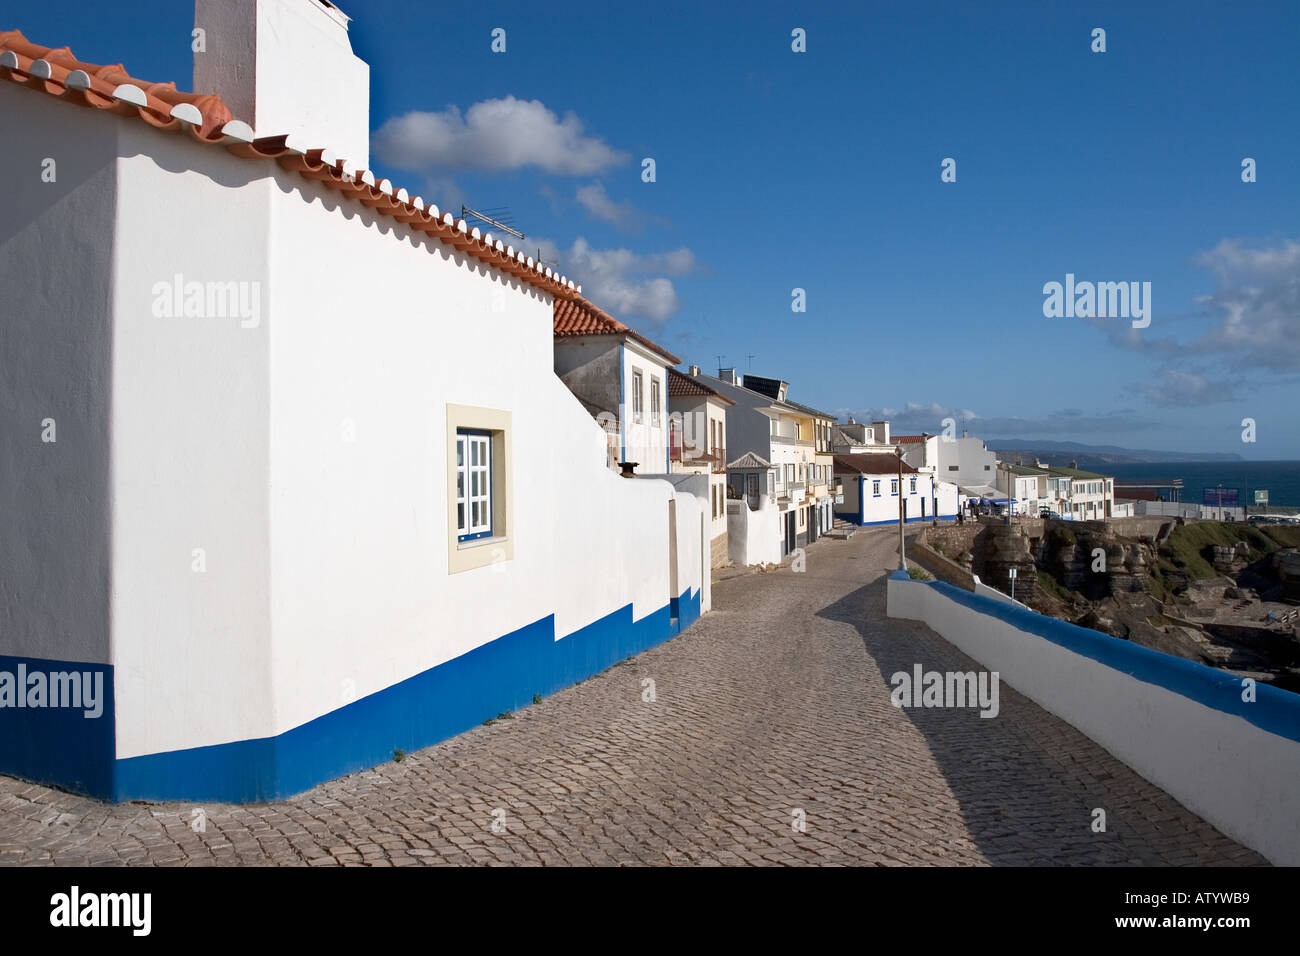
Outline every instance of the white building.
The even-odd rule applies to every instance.
[[[532,701],[672,636],[708,607],[709,517],[696,498],[662,481],[629,481],[609,472],[603,433],[553,371],[554,302],[582,302],[575,284],[353,164],[365,156],[368,94],[342,18],[318,0],[197,0],[208,50],[241,50],[239,62],[195,65],[207,96],[176,93],[9,34],[0,35],[0,109],[6,133],[0,168],[9,189],[0,230],[3,348],[0,352],[0,500],[23,505],[0,509],[0,659],[34,670],[83,671],[103,681],[106,706],[95,720],[74,709],[0,707],[0,771],[113,800],[273,800],[430,744]],[[233,118],[227,102],[253,111]]]
[[[883,450],[869,453],[840,454],[834,455],[834,472],[843,484],[842,502],[836,503],[836,516],[853,525],[864,526],[897,523],[900,519],[900,494],[901,498],[901,517],[905,522],[934,521],[936,512],[956,515],[955,487],[934,483],[931,475],[919,472],[905,461],[901,463],[901,488],[899,483],[900,461],[896,454]],[[941,499],[941,491],[947,500]]]
[[[810,521],[816,520],[809,494],[810,475],[815,477],[817,443],[812,431],[812,419],[805,413],[783,401],[745,387],[742,378],[731,369],[723,369],[718,378],[705,375],[696,376],[705,385],[735,402],[727,411],[728,452],[733,458],[751,452],[769,464],[778,517],[779,556],[783,557],[806,545]],[[744,473],[738,472],[731,476],[732,485],[740,495],[746,493]]]
[[[626,461],[634,473],[662,474],[670,471],[667,389],[667,373],[680,359],[594,305],[582,299],[557,299],[554,314],[554,368],[560,378],[605,429],[608,436],[611,466],[616,470]]]
[[[735,402],[699,381],[697,367],[692,366],[692,376],[671,368],[667,370],[669,414],[669,446],[670,472],[706,475],[708,492],[706,505],[710,515],[711,568],[723,567],[728,561],[727,458],[726,445],[726,410]]]
[[[1049,467],[1049,473],[1069,481],[1068,498],[1061,501],[1058,510],[1062,516],[1078,520],[1099,520],[1113,516],[1113,477],[1079,469],[1072,463],[1070,467]]]

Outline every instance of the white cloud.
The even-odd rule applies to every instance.
[[[628,161],[627,154],[616,150],[597,137],[585,135],[582,122],[571,111],[562,118],[539,101],[508,97],[475,102],[463,115],[456,105],[439,112],[414,111],[390,119],[373,135],[375,153],[394,166],[415,171],[432,169],[502,171],[534,166],[556,175],[589,175]]]
[[[656,322],[665,321],[680,309],[681,304],[670,276],[686,276],[697,268],[691,249],[681,248],[664,253],[642,255],[627,249],[596,249],[580,236],[568,250],[562,250],[550,239],[537,242],[544,259],[559,262],[563,273],[583,286],[584,296],[616,317],[622,319],[635,315]]]
[[[1157,405],[1169,407],[1180,407],[1213,404],[1234,399],[1234,388],[1230,383],[1212,380],[1198,372],[1168,368],[1161,371],[1159,380],[1153,383],[1136,385],[1134,389]]]
[[[1300,242],[1287,240],[1278,245],[1249,247],[1240,240],[1225,240],[1196,258],[1196,262],[1214,274],[1219,286],[1200,302],[1217,323],[1205,336],[1188,344],[1190,351],[1224,357],[1231,368],[1255,368],[1291,372],[1300,366]]]
[[[617,203],[609,198],[602,183],[592,183],[578,188],[575,195],[578,202],[592,218],[607,221],[619,226],[628,225],[638,214],[635,206],[630,203]]]
[[[1198,405],[1225,397],[1225,385],[1211,383],[1195,365],[1209,365],[1236,372],[1246,371],[1273,375],[1291,373],[1300,367],[1300,241],[1285,240],[1271,244],[1224,238],[1215,247],[1196,256],[1192,261],[1212,274],[1217,283],[1212,293],[1198,298],[1199,310],[1187,315],[1162,317],[1158,313],[1150,331],[1133,329],[1128,324],[1107,330],[1110,343],[1162,360],[1160,395],[1177,392]],[[1176,334],[1188,325],[1192,319],[1205,331],[1189,336]],[[1159,402],[1156,392],[1140,386],[1134,389]],[[1158,325],[1170,334],[1151,336]],[[1097,327],[1106,327],[1108,320],[1090,320]]]
[[[635,231],[650,221],[664,224],[664,220],[646,213],[630,202],[617,202],[609,198],[603,183],[595,182],[578,187],[574,197],[591,218],[609,222],[624,231]]]

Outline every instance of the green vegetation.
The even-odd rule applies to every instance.
[[[1073,603],[1080,596],[1075,592],[1070,590],[1062,584],[1050,573],[1040,569],[1037,573],[1038,583],[1041,590],[1053,597],[1065,603]]]
[[[401,749],[395,749],[393,753],[394,753],[394,761],[399,763],[404,761],[406,757],[405,751]]]
[[[923,568],[915,564],[911,564],[908,568],[908,573],[913,580],[928,581],[934,580],[933,576]]]
[[[536,705],[541,703],[541,699],[540,695],[535,693],[533,696],[533,704]]]
[[[1217,576],[1212,564],[1212,546],[1232,547],[1243,541],[1251,548],[1251,561],[1285,547],[1300,547],[1300,528],[1285,526],[1268,526],[1257,528],[1243,524],[1203,521],[1174,527],[1166,544],[1161,548],[1160,571],[1171,567],[1195,579],[1205,579]]]

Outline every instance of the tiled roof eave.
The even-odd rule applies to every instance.
[[[186,132],[201,144],[222,146],[234,155],[253,161],[276,161],[282,168],[328,187],[384,216],[403,223],[560,299],[581,299],[581,286],[511,247],[424,202],[367,171],[357,169],[325,148],[308,148],[291,134],[256,138],[250,125],[235,119],[219,96],[178,92],[172,83],[149,83],[131,78],[120,64],[102,66],[77,61],[69,50],[35,46],[17,30],[0,32],[0,82],[8,81],[82,107],[99,109],[126,118],[137,118],[164,132]]]

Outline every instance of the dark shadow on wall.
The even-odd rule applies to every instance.
[[[1078,731],[1000,681],[997,717],[980,718],[979,708],[889,708],[920,732],[960,807],[965,826],[983,854],[995,865],[1162,865],[1219,862],[1232,844],[1167,794],[1145,780]],[[920,622],[886,618],[886,574],[817,612],[820,617],[854,626],[882,679],[882,689],[865,688],[864,693],[891,693],[890,676],[921,664],[924,671],[984,671],[983,667]],[[1106,832],[1093,832],[1094,808],[1105,810]]]

